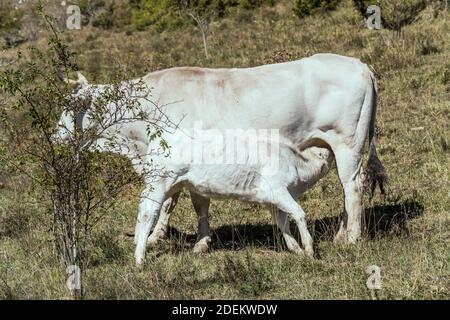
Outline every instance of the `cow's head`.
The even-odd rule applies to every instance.
[[[78,105],[71,110],[64,109],[58,122],[58,129],[54,137],[55,141],[62,142],[70,140],[77,124],[81,130],[86,129],[89,124],[86,114],[93,99],[94,86],[89,84],[86,78],[79,72],[77,73],[78,79],[76,80],[63,78],[59,78],[71,86],[72,90],[68,99],[69,103],[74,103]]]

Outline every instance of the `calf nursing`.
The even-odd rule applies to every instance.
[[[283,234],[290,251],[303,252],[289,231],[287,217],[291,216],[299,228],[303,246],[308,256],[313,254],[311,237],[306,227],[304,212],[295,199],[328,171],[331,158],[335,158],[337,171],[344,194],[344,218],[335,237],[335,242],[354,243],[361,238],[361,224],[363,184],[362,166],[367,136],[369,144],[366,178],[373,188],[377,182],[381,188],[387,177],[376,151],[375,124],[378,92],[375,77],[367,66],[357,59],[331,54],[318,54],[297,61],[247,68],[218,69],[196,68],[172,68],[151,73],[141,78],[147,87],[154,87],[152,94],[162,105],[166,105],[164,116],[179,125],[176,133],[165,137],[170,147],[171,157],[147,157],[146,163],[154,162],[165,168],[166,174],[153,183],[147,179],[142,195],[136,229],[136,264],[142,266],[148,237],[156,216],[161,211],[159,221],[148,241],[153,244],[164,231],[169,214],[175,205],[178,193],[182,187],[190,190],[195,209],[207,223],[209,197],[233,198],[276,206],[278,210],[275,221]],[[258,144],[267,147],[278,147],[278,167],[274,174],[272,162],[264,160],[256,164],[250,161],[227,163],[218,161],[224,145],[214,137],[198,139],[189,138],[190,131],[196,122],[201,122],[207,130],[241,129],[246,130],[277,130],[280,138],[277,143],[266,139],[258,139]],[[142,156],[144,146],[154,147],[149,140],[145,124],[129,122],[111,132],[126,136],[130,144],[118,151],[132,158]],[[210,162],[200,162],[184,158],[190,145],[205,145],[217,152],[210,155]],[[76,83],[80,88],[78,95],[91,88],[104,89],[112,85],[90,85],[82,78]],[[141,98],[143,113],[152,115],[159,112],[154,103]],[[199,224],[200,246],[205,248],[203,239],[207,239],[208,224]],[[81,118],[81,127],[86,128],[91,124],[85,119]]]
[[[310,147],[302,151],[296,149],[292,144],[278,136],[274,139],[266,136],[259,136],[251,143],[244,141],[245,137],[235,133],[211,134],[206,130],[201,137],[194,137],[181,131],[165,137],[171,149],[169,157],[152,157],[153,163],[164,168],[166,174],[157,181],[147,184],[142,194],[135,234],[136,246],[136,262],[138,266],[143,264],[147,240],[157,214],[161,211],[164,201],[177,193],[183,188],[206,198],[230,198],[272,206],[278,209],[275,218],[278,227],[282,233],[289,250],[298,253],[304,253],[291,233],[289,227],[288,216],[292,217],[299,229],[303,246],[307,255],[313,256],[312,238],[307,229],[304,211],[295,200],[328,172],[333,156],[327,148]],[[234,141],[233,146],[242,146],[238,149],[229,150],[229,146],[223,141]],[[235,162],[229,161],[230,154]],[[157,147],[150,144],[149,148]]]

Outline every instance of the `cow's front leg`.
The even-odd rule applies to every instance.
[[[203,253],[208,251],[209,247],[209,243],[211,242],[209,221],[208,220],[208,212],[210,203],[210,199],[202,196],[191,191],[191,198],[193,205],[198,217],[198,229],[197,240],[193,250],[194,253]]]
[[[158,187],[152,192],[150,186],[146,186],[144,190],[141,195],[141,201],[139,207],[139,211],[136,230],[137,234],[136,239],[136,246],[135,255],[136,265],[138,268],[142,268],[144,263],[146,246],[148,237],[157,214],[161,209],[164,200],[166,195],[164,188]]]
[[[169,224],[170,216],[177,203],[179,197],[180,191],[175,194],[164,202],[156,225],[152,232],[147,241],[147,245],[151,246],[155,246],[160,240],[165,238],[167,234],[168,224]]]

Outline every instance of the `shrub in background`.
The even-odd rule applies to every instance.
[[[132,14],[131,21],[134,27],[138,30],[142,30],[151,25],[156,25],[158,29],[171,29],[183,25],[183,20],[177,12],[176,2],[173,0],[137,0],[132,2]]]
[[[87,24],[93,21],[92,20],[96,11],[105,6],[106,3],[105,0],[77,0],[72,4],[78,5],[82,14],[85,18],[83,22]]]
[[[74,3],[78,5],[83,16],[83,23],[86,24],[92,23],[92,26],[104,29],[109,29],[113,27],[120,28],[130,24],[131,22],[131,5],[132,1],[124,0],[79,0]]]
[[[131,24],[131,7],[128,2],[119,2],[115,1],[114,4],[113,8],[112,17],[113,27],[120,28]]]
[[[156,25],[158,30],[169,29],[174,29],[182,26],[191,23],[187,17],[179,12],[181,0],[132,0],[130,3],[132,14],[132,23],[137,30],[142,30],[151,25]],[[198,12],[213,11],[215,17],[221,18],[232,12],[254,9],[264,4],[274,5],[275,0],[192,0],[187,1],[190,8],[194,8]]]
[[[2,0],[0,3],[0,35],[4,40],[6,47],[13,47],[25,41],[25,40],[19,33],[21,26],[21,22],[22,12],[19,10],[15,10],[13,2],[10,0]]]
[[[294,13],[300,18],[313,14],[319,11],[325,11],[334,10],[340,2],[340,0],[296,0],[294,7]]]
[[[21,11],[19,10],[14,10],[12,1],[10,0],[2,0],[0,3],[0,34],[7,31],[14,29],[19,29],[20,27],[20,21]]]
[[[426,6],[428,1],[426,0],[353,0],[353,4],[363,17],[367,17],[367,7],[371,5],[378,5],[381,9],[381,18],[383,27],[394,30],[400,30],[402,27],[411,23],[416,19],[418,15]]]
[[[111,4],[109,4],[95,16],[92,20],[92,24],[94,27],[98,27],[104,29],[108,29],[112,27],[114,22],[114,6],[111,2]]]
[[[239,7],[250,10],[250,9],[254,9],[261,6],[261,5],[266,4],[273,6],[275,4],[275,0],[238,0],[238,3]]]

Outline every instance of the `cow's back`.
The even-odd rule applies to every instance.
[[[357,59],[331,54],[320,54],[292,62],[267,65],[250,68],[216,69],[182,67],[163,70],[151,73],[143,78],[148,85],[154,88],[152,96],[164,110],[169,119],[183,127],[192,127],[200,123],[205,129],[214,128],[224,129],[243,128],[264,129],[262,128],[279,129],[282,135],[299,145],[310,139],[309,133],[317,129],[329,129],[336,125],[336,130],[342,130],[340,119],[344,113],[357,117],[360,110],[348,110],[360,106],[360,100],[364,98],[366,83],[370,78],[368,68]]]

